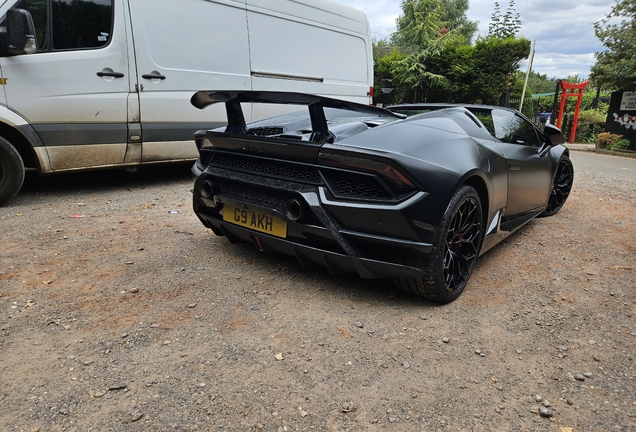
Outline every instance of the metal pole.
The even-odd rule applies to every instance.
[[[519,107],[519,112],[523,111],[522,110],[525,94],[529,76],[532,66],[536,43],[536,39],[534,39],[532,44],[528,67],[527,70],[524,85],[523,87],[521,99]]]

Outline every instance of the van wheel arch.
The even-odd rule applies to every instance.
[[[21,132],[15,128],[5,123],[0,122],[0,138],[3,138],[8,141],[19,154],[23,162],[25,169],[36,169],[41,175],[43,172],[43,168],[33,148],[31,141]]]
[[[9,141],[0,136],[0,205],[14,197],[21,188],[24,181],[25,173],[25,168],[22,157],[15,147]]]

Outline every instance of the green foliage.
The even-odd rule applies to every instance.
[[[418,101],[418,90],[427,87],[431,87],[444,82],[446,78],[442,75],[431,72],[426,65],[426,60],[431,56],[431,52],[421,51],[410,55],[403,59],[392,64],[391,72],[394,78],[394,82],[402,89],[413,92],[413,102]]]
[[[397,46],[403,49],[418,50],[426,50],[438,45],[442,35],[441,30],[446,27],[447,23],[442,17],[442,4],[441,0],[403,0],[401,7],[403,12],[396,20],[397,31],[392,34],[392,43]]]
[[[578,119],[575,141],[578,142],[585,142],[590,143],[595,142],[597,135],[604,130],[606,119],[606,111],[604,112],[592,109],[580,111]]]
[[[497,104],[502,93],[512,89],[515,74],[521,60],[528,57],[530,50],[530,40],[523,38],[516,38],[510,37],[503,39],[495,37],[479,39],[474,47],[472,63],[474,68],[469,77],[469,81],[464,81],[468,86],[469,91],[462,100],[472,102],[479,102],[489,104]]]
[[[406,58],[408,54],[401,52],[398,47],[381,46],[373,44],[374,58],[374,102],[386,105],[394,103],[396,93],[400,91],[393,82],[394,76],[391,70],[393,64]],[[382,92],[382,88],[391,88],[392,92],[386,94]]]
[[[608,90],[622,90],[631,91],[636,90],[636,0],[617,0],[611,11],[602,19],[594,24],[595,35],[608,50],[596,54],[596,64],[592,67],[590,77],[595,85]],[[610,22],[616,22],[617,18],[621,20],[619,24],[610,24]]]
[[[617,140],[616,145],[615,143],[612,147],[612,149],[628,149],[629,145],[630,145],[630,141],[626,139],[620,138],[622,139]]]
[[[511,93],[511,98],[520,99],[522,95],[525,78],[525,74],[517,70],[512,79],[512,85],[510,89]],[[530,89],[526,89],[525,97],[531,97],[532,93]]]
[[[623,136],[618,134],[613,134],[608,132],[599,133],[596,137],[595,147],[599,149],[606,149],[611,148],[617,145],[620,139],[621,140]],[[623,140],[628,142],[626,143],[629,145],[629,140]],[[623,143],[620,144],[623,145]]]
[[[595,92],[586,91],[583,95],[580,108],[580,111],[588,110],[592,109],[592,105],[596,97]],[[566,99],[565,112],[568,113],[574,113],[575,111],[577,98],[571,97]],[[609,104],[600,102],[597,111],[606,113],[608,112]],[[558,103],[560,103],[561,96],[559,95]],[[603,95],[609,96],[609,94],[605,94]]]
[[[374,45],[373,49],[374,53],[374,69],[376,77],[376,87],[381,79],[392,79],[393,77],[391,73],[391,67],[393,63],[402,60],[407,57],[407,54],[402,52],[396,47],[381,47]]]
[[[502,39],[494,37],[479,38],[474,46],[453,46],[444,51],[442,55],[432,58],[430,72],[444,75],[447,79],[435,87],[426,88],[426,96],[429,101],[473,103],[498,104],[502,92],[514,89],[515,83],[514,76],[520,61],[528,56],[530,49],[530,41],[524,38],[511,38]]]
[[[416,49],[427,47],[431,41],[443,35],[447,31],[453,35],[447,43],[452,42],[469,45],[478,28],[478,23],[467,19],[466,13],[469,7],[468,0],[403,0],[401,5],[402,13],[396,20],[396,32],[391,35],[391,44],[403,49],[407,48]]]
[[[389,41],[374,42],[376,103],[398,103],[406,101],[477,102],[497,104],[502,92],[512,90],[516,85],[514,77],[520,61],[528,56],[530,49],[530,41],[524,38],[491,36],[484,38],[478,38],[474,46],[467,43],[476,28],[476,23],[466,20],[465,13],[468,7],[468,0],[402,0],[402,13],[396,21],[397,29]],[[382,79],[390,81],[393,91],[390,95],[381,94]],[[507,25],[514,17],[512,1],[505,21]]]
[[[489,24],[489,29],[488,36],[492,36],[504,39],[510,37],[517,36],[521,27],[520,14],[515,11],[514,6],[514,0],[510,0],[509,6],[506,10],[506,13],[502,15],[500,10],[500,6],[498,2],[495,2],[495,9],[491,17],[491,21]]]
[[[581,83],[586,80],[582,78],[577,74],[573,75],[569,75],[563,80],[565,81],[572,84],[577,84]]]
[[[530,71],[528,79],[528,87],[526,93],[530,92],[531,94],[554,93],[557,85],[558,79],[554,77],[548,78],[546,74],[542,75],[534,71]],[[517,72],[517,80],[525,80],[525,72]]]
[[[449,21],[444,20],[448,15],[444,6],[446,2],[439,0],[403,0],[402,5],[403,14],[399,16],[396,22],[397,30],[392,37],[392,42],[406,53],[404,57],[390,62],[390,74],[396,91],[395,98],[399,101],[410,99],[414,102],[418,100],[418,96],[424,89],[444,83],[445,78],[443,74],[431,71],[429,66],[431,58],[439,55],[446,46],[459,44],[463,37],[457,28],[448,30]]]
[[[469,0],[442,0],[442,19],[447,21],[447,30],[454,31],[459,35],[458,41],[463,44],[470,44],[474,36],[478,29],[478,21],[469,21],[466,14],[469,8]]]

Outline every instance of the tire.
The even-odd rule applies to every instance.
[[[481,202],[479,196],[474,188],[464,185],[457,190],[450,202],[439,226],[438,231],[433,243],[433,249],[431,253],[426,255],[400,252],[396,254],[395,258],[398,263],[422,268],[424,275],[419,279],[394,279],[394,283],[401,289],[440,303],[447,303],[456,299],[463,291],[471,275],[482,244],[484,233]]]
[[[0,136],[0,204],[3,204],[15,196],[22,186],[25,175],[25,168],[21,157],[17,150],[5,139]]]
[[[568,157],[564,155],[560,159],[556,170],[546,208],[538,217],[543,217],[552,216],[559,212],[565,203],[571,191],[574,177],[574,171],[572,162]]]

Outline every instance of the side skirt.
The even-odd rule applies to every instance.
[[[542,212],[544,211],[544,208],[540,208],[512,217],[502,217],[503,211],[499,213],[491,225],[482,243],[480,254],[481,255],[489,250],[515,232]]]

